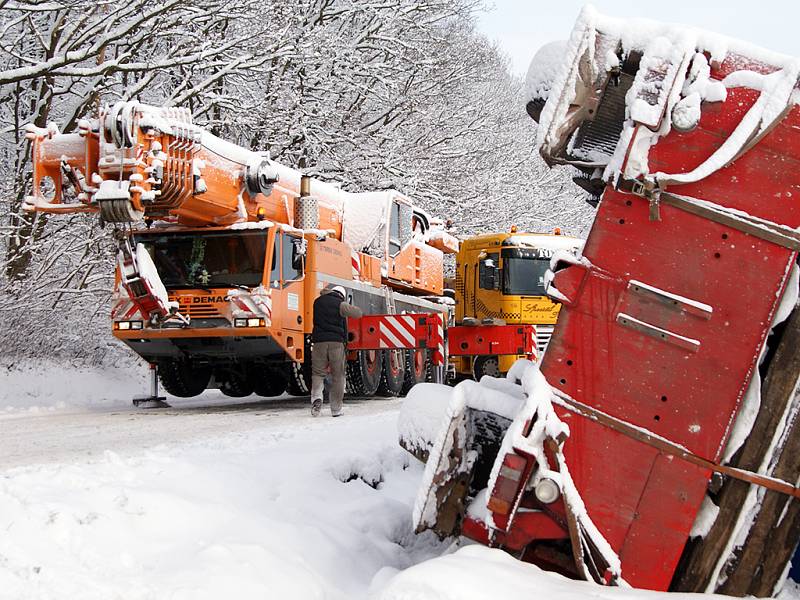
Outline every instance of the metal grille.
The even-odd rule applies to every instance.
[[[295,227],[302,229],[316,229],[319,224],[319,212],[318,201],[315,197],[308,196],[304,197],[299,197],[295,199]]]
[[[171,301],[179,301],[179,312],[192,318],[222,318],[222,316],[214,304],[210,303],[192,302],[183,301],[180,299],[170,298]]]
[[[584,121],[577,133],[571,153],[577,158],[584,160],[597,160],[599,154],[606,157],[612,156],[617,146],[625,119],[625,97],[633,82],[634,77],[626,73],[621,73],[618,85],[610,82],[607,86],[594,119]]]
[[[536,325],[536,335],[537,347],[540,353],[544,353],[551,338],[554,329],[554,325]]]

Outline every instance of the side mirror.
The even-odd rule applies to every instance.
[[[489,290],[500,290],[500,270],[496,265],[494,259],[490,258],[486,258],[480,262],[480,287]]]
[[[301,276],[303,273],[304,259],[306,255],[306,240],[302,238],[296,238],[292,240],[292,266]]]

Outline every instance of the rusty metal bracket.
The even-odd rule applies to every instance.
[[[720,224],[797,252],[800,251],[800,233],[792,228],[705,200],[667,192],[656,184],[648,185],[648,181],[632,180],[621,180],[616,189],[648,200],[650,204],[650,220],[660,220],[660,205],[666,205]]]
[[[701,346],[700,341],[674,333],[620,312],[616,317],[616,322],[623,326],[654,338],[661,341],[666,342],[692,352],[696,352]]]
[[[645,283],[635,280],[629,280],[627,288],[629,291],[644,299],[650,300],[661,304],[667,308],[677,310],[706,320],[710,319],[713,313],[713,307],[686,297],[659,289]]]
[[[661,189],[656,181],[649,179],[643,181],[637,180],[633,181],[630,187],[630,192],[648,200],[649,204],[649,221],[661,221],[660,211],[661,195]]]

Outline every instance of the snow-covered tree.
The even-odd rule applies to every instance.
[[[79,119],[97,112],[100,104],[125,99],[189,107],[197,123],[242,145],[269,151],[276,160],[295,167],[302,160],[320,176],[355,191],[395,186],[431,212],[453,220],[457,233],[468,234],[516,224],[523,229],[539,230],[559,226],[572,233],[584,233],[590,213],[567,174],[548,170],[534,151],[534,123],[526,116],[520,94],[522,82],[510,73],[505,57],[473,27],[480,0],[98,0],[0,0],[0,208],[3,214],[2,278],[0,285],[0,341],[6,353],[20,350],[97,356],[107,349],[107,304],[112,282],[113,245],[92,216],[46,217],[20,211],[30,184],[29,146],[20,129],[30,122],[42,127],[52,120],[65,132],[75,128]]]

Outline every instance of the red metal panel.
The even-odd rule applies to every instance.
[[[411,349],[430,349],[432,362],[436,366],[444,364],[445,356],[443,319],[441,314],[433,313],[411,314],[375,315],[366,315],[358,319],[348,318],[348,350]]]
[[[646,200],[609,189],[604,195],[583,253],[592,267],[575,266],[556,274],[554,285],[573,299],[563,309],[541,368],[551,383],[577,400],[683,446],[706,459],[719,459],[795,255],[785,248],[662,204],[660,221],[649,221]],[[624,579],[638,587],[666,589],[701,502],[709,474],[582,417],[560,413],[570,422],[571,436],[565,447],[567,462],[590,515],[622,559]],[[707,200],[794,227],[800,226],[800,171],[797,167],[800,145],[796,132],[800,120],[796,107],[782,123],[744,156],[699,183],[672,187],[669,191]],[[673,132],[650,150],[650,171],[688,172],[709,156],[727,137],[757,96],[752,90],[733,90],[724,104],[704,105],[701,125],[691,133]],[[635,291],[637,282],[657,291],[655,295]],[[671,305],[663,299],[676,296],[686,301]],[[696,307],[711,306],[710,315]]]
[[[353,350],[404,349],[424,348],[428,346],[429,333],[428,320],[438,315],[424,314],[405,314],[401,315],[365,315],[359,319],[348,318],[348,349]]]
[[[523,550],[532,539],[547,540],[565,539],[569,537],[568,532],[557,524],[552,518],[542,511],[525,511],[517,514],[514,520],[514,526],[507,532],[496,531],[496,544],[501,544],[506,548],[514,550]]]
[[[705,493],[709,472],[675,458],[658,454],[653,465],[642,496],[620,552],[620,558],[627,567],[626,580],[648,582],[649,587],[660,589],[668,588],[686,540],[685,524],[693,522],[697,509]],[[670,511],[663,510],[665,502],[669,504]],[[658,528],[652,525],[658,523]]]
[[[448,329],[448,351],[451,356],[477,355],[528,355],[535,356],[536,350],[536,331],[534,325],[479,325],[477,326],[453,326]]]

